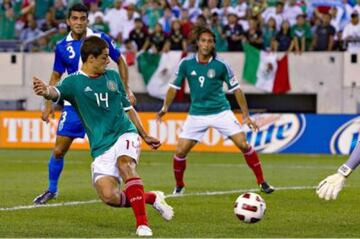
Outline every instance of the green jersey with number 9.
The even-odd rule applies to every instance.
[[[177,89],[180,89],[184,79],[187,79],[190,90],[191,101],[191,105],[189,113],[191,115],[207,115],[216,114],[230,109],[230,105],[225,95],[223,88],[224,81],[226,83],[230,92],[231,92],[240,87],[238,82],[234,75],[232,70],[228,64],[218,57],[212,58],[205,64],[199,62],[197,54],[184,59],[180,63],[179,68],[175,75],[176,75],[174,82],[170,83],[170,87]]]
[[[60,95],[58,100],[66,100],[70,102],[80,117],[89,139],[92,157],[95,158],[103,153],[113,145],[122,134],[129,132],[137,132],[135,127],[128,117],[125,111],[132,108],[124,89],[123,84],[118,73],[113,70],[106,70],[105,73],[96,78],[91,78],[81,71],[76,72],[68,76],[58,83],[56,88]]]

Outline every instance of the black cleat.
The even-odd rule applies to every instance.
[[[267,183],[268,182],[264,182],[258,186],[260,186],[260,191],[265,193],[269,194],[275,191],[275,188]]]
[[[56,198],[58,194],[57,192],[53,193],[48,190],[46,191],[42,194],[36,197],[33,201],[34,204],[40,205],[45,204],[50,200]]]
[[[185,187],[176,186],[173,192],[173,195],[180,195],[184,194],[185,190]]]

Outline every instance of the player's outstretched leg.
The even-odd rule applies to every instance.
[[[169,205],[167,203],[165,200],[165,196],[163,192],[159,191],[151,191],[149,192],[144,192],[145,203],[153,206],[154,209],[158,211],[163,218],[167,221],[171,220],[174,214],[173,208]],[[126,195],[124,191],[118,193],[117,198],[115,198],[109,203],[107,203],[108,205],[116,207],[131,207],[130,201],[129,200],[126,196]]]
[[[255,150],[254,150],[250,145],[247,151],[248,152],[243,153],[244,156],[249,167],[251,168],[255,175],[259,186],[261,191],[265,193],[271,193],[275,190],[273,186],[269,185],[265,180],[263,174],[261,163],[257,154]]]
[[[175,155],[174,154],[173,161],[173,170],[176,183],[176,185],[174,189],[173,194],[177,194],[179,195],[184,193],[185,189],[184,177],[184,173],[186,169],[186,158],[179,157]]]
[[[148,225],[145,210],[145,205],[143,208],[142,204],[144,199],[145,193],[141,192],[141,180],[139,177],[128,180],[125,186],[125,191],[120,191],[119,185],[119,181],[115,176],[102,175],[98,173],[93,173],[93,177],[95,187],[99,197],[104,203],[110,206],[115,207],[132,207],[136,218],[137,226],[136,235],[141,236],[151,236],[152,232]],[[152,201],[152,205],[155,202],[156,196],[154,193],[148,193],[148,200]]]
[[[45,204],[50,200],[56,198],[58,194],[58,181],[64,166],[64,159],[63,157],[57,158],[55,158],[53,154],[52,154],[49,160],[48,167],[49,182],[49,186],[47,190],[43,193],[36,197],[33,201],[36,204]]]
[[[137,163],[135,159],[136,157],[133,158],[129,156],[125,155],[121,155],[117,160],[117,165],[122,179],[125,183],[125,190],[124,190],[126,197],[130,203],[131,207],[133,210],[136,219],[136,223],[137,227],[136,234],[139,236],[152,236],[152,232],[149,226],[146,212],[145,203],[145,196],[143,184],[141,179],[136,170]]]
[[[36,197],[33,201],[36,204],[46,204],[50,200],[56,198],[58,194],[58,184],[64,165],[64,157],[73,142],[73,138],[58,135],[56,139],[55,145],[51,156],[49,160],[48,167],[48,189],[43,193]]]
[[[133,177],[127,179],[125,185],[125,192],[126,196],[128,199],[135,215],[137,228],[136,233],[139,236],[152,236],[152,232],[150,228],[149,227],[146,213],[145,204],[144,189],[141,178],[139,177]]]
[[[267,193],[272,193],[275,189],[265,181],[263,174],[263,172],[260,160],[256,152],[253,148],[252,146],[247,143],[245,133],[241,132],[234,135],[230,136],[230,138],[234,143],[241,151],[243,154],[247,164],[249,167],[253,172],[256,177],[257,183],[259,186],[261,191]]]
[[[154,193],[156,196],[156,198],[153,204],[153,208],[157,210],[166,221],[170,221],[172,218],[174,214],[173,208],[169,205],[167,203],[165,200],[165,196],[163,192],[159,191],[153,191],[149,193]]]
[[[183,194],[185,190],[184,175],[186,168],[186,161],[187,161],[186,157],[191,150],[197,143],[198,141],[192,139],[184,138],[180,137],[180,138],[177,145],[175,154],[173,157],[173,169],[176,182],[176,184],[175,188],[173,192],[174,195],[178,195]]]

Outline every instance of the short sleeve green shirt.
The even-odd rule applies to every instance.
[[[191,115],[207,115],[216,114],[226,110],[230,109],[230,105],[225,95],[223,88],[224,81],[225,82],[230,92],[240,87],[239,83],[235,77],[232,70],[228,64],[218,57],[212,58],[205,64],[199,63],[197,55],[196,55],[183,59],[180,63],[179,69],[176,73],[176,80],[169,85],[174,88],[180,89],[183,81],[186,79],[188,82],[190,90],[191,101],[191,105],[189,113]]]
[[[60,94],[59,100],[66,100],[70,102],[78,114],[84,126],[89,139],[92,157],[95,158],[102,154],[112,146],[122,134],[129,132],[137,132],[135,127],[128,117],[125,111],[132,107],[128,99],[118,73],[113,70],[107,70],[104,74],[96,78],[90,78],[84,72],[79,71],[70,75],[60,82],[56,88]]]

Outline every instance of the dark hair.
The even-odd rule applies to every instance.
[[[143,23],[142,19],[139,17],[137,18],[135,18],[134,22],[139,22]]]
[[[82,62],[86,62],[86,61],[90,55],[93,55],[95,57],[97,57],[102,54],[103,50],[107,48],[109,48],[108,43],[104,40],[96,36],[91,36],[87,38],[86,38],[82,44],[80,52]]]
[[[72,17],[71,16],[72,11],[79,12],[85,12],[87,17],[88,17],[89,9],[84,5],[80,3],[79,3],[72,5],[73,6],[69,9],[68,14],[68,18]]]
[[[353,11],[355,12],[351,13],[351,18],[358,17],[359,15],[357,11]]]
[[[201,35],[205,33],[209,33],[213,38],[215,43],[216,41],[216,37],[214,33],[208,28],[207,27],[199,26],[200,27],[195,27],[193,31],[194,31],[196,37],[196,41],[199,41]]]
[[[196,43],[199,41],[202,34],[207,33],[211,35],[213,38],[215,44],[216,42],[216,37],[215,35],[209,28],[201,26],[200,26],[193,28],[193,32],[195,35]],[[212,52],[212,56],[214,57],[216,56],[215,45]],[[197,43],[196,46],[196,50],[198,50],[198,48]]]

